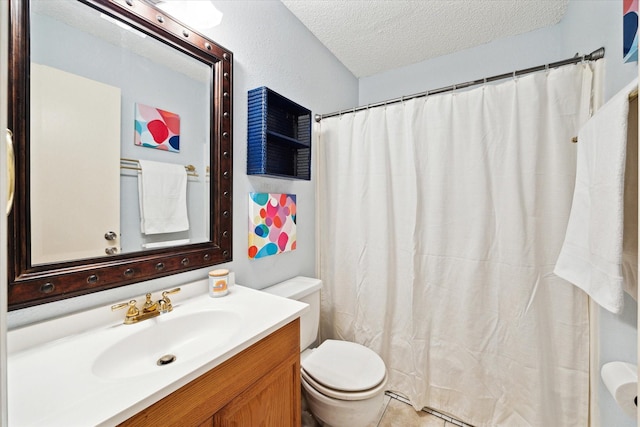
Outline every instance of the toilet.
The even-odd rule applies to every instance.
[[[387,375],[385,364],[379,356],[369,348],[353,342],[334,340],[327,340],[314,349],[308,348],[316,341],[319,325],[321,280],[299,276],[261,290],[268,293],[308,303],[311,309],[302,315],[300,321],[301,379],[303,394],[313,415],[326,426],[341,427],[353,427],[366,426],[376,419],[383,404]]]

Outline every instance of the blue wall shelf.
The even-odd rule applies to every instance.
[[[311,152],[311,111],[275,92],[266,87],[259,87],[248,92],[248,128],[247,175],[262,175],[281,178],[310,180]]]

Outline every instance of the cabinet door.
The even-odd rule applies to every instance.
[[[284,363],[263,377],[215,414],[213,418],[214,427],[297,427],[301,425],[300,414],[300,377],[298,358],[293,358]]]

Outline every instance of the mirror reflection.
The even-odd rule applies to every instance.
[[[31,0],[30,149],[31,264],[36,265],[138,252],[150,249],[210,241],[209,218],[210,194],[209,171],[211,123],[212,70],[210,66],[79,2],[65,1]]]
[[[8,235],[13,237],[8,249],[8,304],[10,311],[229,262],[232,254],[233,116],[233,53],[178,21],[145,0],[112,1],[108,0],[10,0],[9,123],[16,148],[15,202],[8,218]]]

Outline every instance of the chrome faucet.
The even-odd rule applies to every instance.
[[[168,297],[169,294],[174,294],[180,291],[180,288],[176,288],[171,290],[162,292],[162,298],[156,302],[152,301],[152,294],[147,292],[145,302],[141,310],[136,307],[136,300],[132,300],[111,306],[111,310],[114,311],[123,308],[128,307],[124,322],[124,324],[134,324],[160,315],[172,311],[173,307],[171,301]]]

